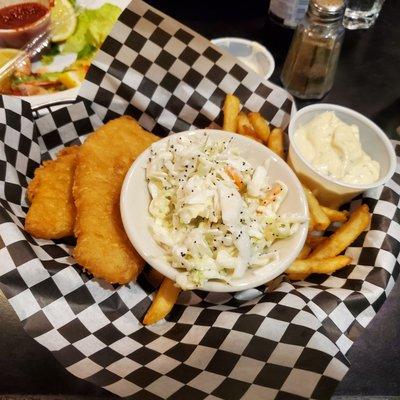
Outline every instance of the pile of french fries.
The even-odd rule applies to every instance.
[[[346,211],[339,211],[320,205],[316,197],[308,188],[304,187],[310,213],[309,233],[306,243],[295,262],[288,268],[286,272],[290,280],[303,280],[313,273],[322,274],[330,274],[350,264],[351,258],[340,254],[367,228],[370,222],[370,213],[367,205],[362,205],[350,214]],[[257,112],[244,113],[240,110],[241,106],[238,98],[231,94],[227,94],[223,108],[223,129],[246,136],[263,143],[283,159],[285,159],[284,144],[284,135],[282,129],[276,127],[271,131],[268,122]],[[323,236],[324,232],[334,222],[343,224],[329,237]]]
[[[303,280],[311,274],[330,274],[350,264],[351,258],[341,254],[369,225],[371,217],[368,206],[363,204],[351,213],[337,210],[322,206],[312,192],[305,186],[304,191],[308,203],[310,216],[309,227],[309,233],[305,244],[299,255],[286,271],[289,280]],[[269,123],[257,112],[244,113],[240,110],[241,106],[238,97],[228,93],[223,106],[223,130],[247,136],[262,143],[285,160],[284,135],[281,128],[270,129]],[[146,325],[152,324],[162,319],[172,310],[181,290],[175,286],[173,281],[151,268],[146,278],[156,287],[160,286],[151,305],[142,322]],[[324,232],[333,223],[343,223],[336,231],[328,237],[324,237]]]
[[[371,215],[366,204],[360,206],[351,213],[331,209],[321,206],[308,188],[304,188],[308,200],[310,215],[310,232],[303,248],[298,257],[286,271],[290,280],[303,280],[313,273],[322,274],[330,274],[350,264],[352,260],[349,256],[340,255],[347,247],[351,245],[362,232],[369,226]],[[333,222],[344,222],[333,234],[327,237],[320,234]]]
[[[238,98],[231,94],[227,94],[223,107],[223,130],[240,134],[251,138],[264,144],[282,158],[285,159],[284,144],[284,135],[281,128],[275,128],[271,130],[268,122],[257,112],[251,112],[247,114],[241,111],[240,110],[240,102]]]

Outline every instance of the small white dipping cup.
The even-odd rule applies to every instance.
[[[211,42],[232,55],[256,72],[267,79],[271,76],[275,68],[275,62],[271,53],[262,45],[258,42],[240,38],[232,37],[225,37],[211,40]]]
[[[326,206],[336,208],[352,199],[361,193],[367,190],[381,185],[388,181],[395,172],[396,164],[396,157],[394,149],[391,143],[383,131],[373,122],[361,114],[351,109],[337,105],[327,104],[316,104],[302,108],[296,113],[289,124],[289,137],[290,143],[289,147],[288,162],[302,182],[311,189],[321,203]],[[368,184],[349,184],[326,176],[316,171],[314,167],[303,157],[296,145],[294,138],[297,128],[306,124],[316,116],[327,111],[335,112],[336,116],[347,124],[353,124],[358,125],[362,147],[369,156],[380,164],[380,176],[378,181]]]

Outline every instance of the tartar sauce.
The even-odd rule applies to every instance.
[[[363,151],[359,136],[359,128],[355,125],[348,125],[337,117],[334,112],[325,112],[318,115],[305,125],[298,128],[294,135],[294,139],[300,152],[309,163],[314,166],[317,171],[329,177],[351,184],[368,184],[378,180],[380,172],[380,164]]]

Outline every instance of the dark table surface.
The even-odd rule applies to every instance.
[[[333,89],[322,101],[348,106],[366,115],[380,125],[391,138],[397,138],[396,128],[400,126],[400,0],[387,0],[377,24],[367,31],[347,31]],[[0,398],[81,398],[90,399],[112,397],[109,393],[85,381],[76,378],[61,367],[51,354],[26,334],[4,297],[0,293]],[[336,396],[400,396],[400,283],[398,282],[380,311],[363,334],[349,351],[348,357],[352,365],[349,372],[336,390]],[[224,0],[205,0],[196,3],[173,0],[153,0],[149,3],[207,37],[237,36],[256,40],[262,43],[273,53],[276,63],[276,69],[271,79],[279,85],[279,76],[290,41],[292,32],[271,24],[267,17],[267,1],[255,0],[240,3]]]

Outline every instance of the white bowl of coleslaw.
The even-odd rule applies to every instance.
[[[251,139],[225,131],[205,129],[174,134],[157,142],[139,156],[128,171],[122,188],[120,205],[123,224],[129,239],[140,255],[154,268],[185,290],[197,289],[220,292],[232,292],[257,287],[282,274],[298,255],[304,244],[308,228],[308,206],[299,180],[287,164],[265,146]]]

